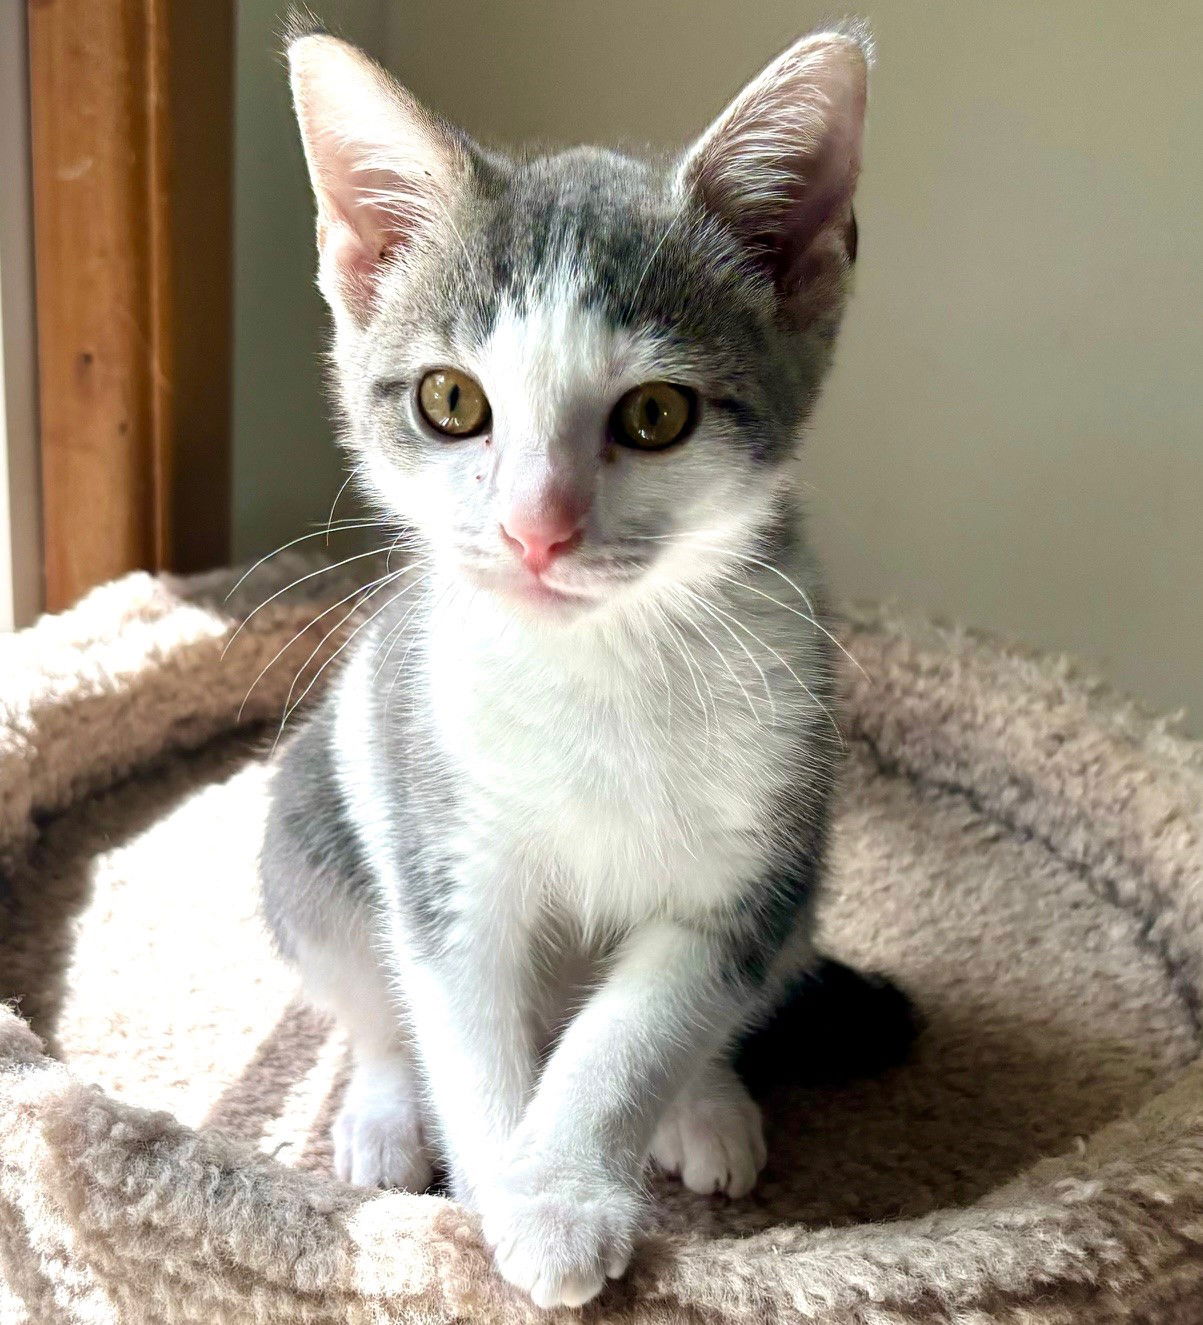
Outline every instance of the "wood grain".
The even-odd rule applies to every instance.
[[[228,0],[189,5],[188,0],[34,0],[29,9],[30,74],[46,604],[51,610],[68,605],[89,587],[132,569],[192,569],[224,559],[228,538],[230,15]]]

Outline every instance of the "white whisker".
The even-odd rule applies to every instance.
[[[248,689],[238,710],[238,719],[241,720],[245,706],[254,690],[270,669],[297,641],[325,617],[353,599],[367,595],[377,586],[390,577],[386,576],[356,587],[348,594],[331,604],[294,634],[273,656],[260,671]],[[322,640],[323,644],[332,632],[327,632]]]
[[[742,585],[786,610],[791,611],[827,637],[868,680],[868,675],[860,663],[834,634],[818,620],[814,605],[808,594],[793,580],[777,567],[745,550],[708,541],[692,533],[631,536],[634,541],[664,542],[684,546],[693,546],[722,554],[733,560],[757,566],[777,576],[796,592],[808,608],[809,615],[733,576],[730,582]]]
[[[382,549],[373,549],[346,558],[341,561],[320,567],[302,576],[275,592],[262,602],[242,620],[231,635],[222,652],[223,658],[243,630],[257,614],[290,590],[318,576],[346,566],[369,557],[380,557]]]
[[[409,572],[413,567],[407,566],[395,571],[388,571],[374,582],[369,592],[359,599],[311,652],[297,670],[284,702],[284,715],[286,719],[294,706],[292,700],[295,689],[306,669],[318,654],[328,639],[338,631],[342,625],[359,611],[362,606],[384,588]],[[407,592],[415,582],[411,581],[401,593]],[[395,597],[389,601],[397,601]],[[318,668],[318,676],[322,669]]]
[[[239,589],[246,579],[267,561],[302,542],[324,535],[328,538],[331,530],[328,526],[304,534],[281,545],[263,556],[244,572],[225,596],[225,602]],[[363,528],[387,528],[383,521],[350,519],[346,521],[340,521],[337,527],[340,532]]]
[[[746,553],[740,553],[740,559],[759,566],[775,574],[798,593],[809,610],[811,616],[803,613],[768,594],[744,582],[736,581],[758,593],[770,601],[794,613],[824,634],[867,679],[867,674],[862,666],[834,634],[818,621],[813,603],[807,594],[788,576],[778,568],[770,563]]]
[[[326,522],[326,542],[328,546],[334,515],[337,505],[347,488],[353,480],[361,471],[360,466],[354,465],[350,470],[347,476],[338,490],[331,505]]]
[[[406,627],[428,596],[428,592],[418,596],[408,608],[397,623],[377,646],[377,655],[388,645],[382,660],[373,672],[373,681],[377,679],[387,666]],[[432,569],[412,583],[416,585],[428,581],[434,573]]]
[[[700,712],[705,724],[704,739],[708,752],[711,746],[712,734],[710,712],[707,708],[696,674],[700,674],[710,693],[711,702],[717,726],[717,712],[712,689],[703,669],[699,667],[685,639],[665,608],[660,608],[662,622],[672,633],[675,638],[678,652],[685,663],[696,693]]]
[[[723,664],[727,672],[738,687],[743,695],[753,719],[760,725],[760,716],[749,692],[735,671],[726,655],[696,621],[690,620],[690,625],[712,649]],[[687,595],[689,599],[708,611],[705,601],[691,591],[679,586],[679,591]]]
[[[387,728],[391,712],[393,697],[398,681],[403,677],[411,652],[420,639],[420,632],[415,632],[409,642],[390,683],[386,696],[383,714],[383,725]],[[442,604],[450,595],[456,586],[453,581],[448,581],[436,599],[431,602],[429,615],[433,617]],[[433,589],[429,588],[411,608],[411,613],[427,598],[433,594]]]
[[[291,715],[304,701],[324,672],[343,652],[362,631],[368,627],[393,603],[406,593],[413,583],[400,590],[372,613],[367,619],[355,628],[330,656],[325,659],[296,700],[289,706],[287,701],[276,736],[273,751],[280,738]],[[402,570],[392,574],[398,577],[406,572]],[[358,610],[360,603],[352,611]],[[379,588],[372,593],[378,592]]]
[[[759,675],[770,710],[772,721],[776,723],[776,708],[767,676],[762,666],[724,618],[734,619],[715,604],[711,603],[694,594],[700,606],[715,617],[747,657]]]
[[[841,747],[844,748],[843,736],[834,717],[829,709],[802,680],[784,656],[737,618],[730,618],[755,641],[775,657],[812,702],[826,717],[836,735]]]

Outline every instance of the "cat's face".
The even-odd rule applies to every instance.
[[[801,44],[768,69],[681,162],[657,167],[593,148],[518,161],[485,152],[424,112],[362,56],[328,37],[305,37],[291,47],[295,94],[318,199],[322,285],[336,315],[335,362],[349,439],[371,495],[385,511],[421,533],[441,565],[527,613],[552,620],[688,592],[748,549],[779,515],[793,479],[790,462],[828,361],[844,293],[864,83],[864,56],[854,39],[832,33]]]
[[[596,605],[690,578],[729,540],[763,518],[775,479],[819,375],[823,347],[810,354],[777,329],[767,280],[749,280],[734,244],[700,215],[683,214],[660,172],[602,152],[581,152],[529,165],[488,165],[488,187],[457,211],[455,232],[440,231],[415,268],[386,285],[371,321],[342,358],[344,404],[372,486],[386,506],[420,531],[441,556],[478,583],[549,610]]]

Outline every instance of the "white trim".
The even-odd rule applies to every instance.
[[[0,181],[0,358],[0,630],[28,624],[40,611],[42,596],[36,395],[36,349],[33,285],[33,232],[31,208],[26,8],[23,4],[0,4]]]

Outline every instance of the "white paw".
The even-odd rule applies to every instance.
[[[392,1187],[414,1192],[424,1192],[432,1182],[432,1162],[424,1133],[417,1091],[408,1064],[377,1063],[355,1067],[342,1108],[333,1126],[335,1170],[339,1179],[364,1187]]]
[[[704,1194],[722,1193],[737,1198],[750,1193],[767,1158],[760,1110],[731,1069],[717,1069],[670,1106],[656,1131],[649,1151],[652,1157],[667,1173],[679,1175],[687,1189]]]
[[[636,1193],[609,1179],[596,1181],[530,1174],[522,1178],[506,1180],[492,1188],[482,1199],[484,1236],[494,1249],[497,1268],[506,1280],[528,1294],[536,1305],[543,1308],[581,1306],[598,1294],[608,1278],[621,1277],[629,1264],[641,1206]]]

